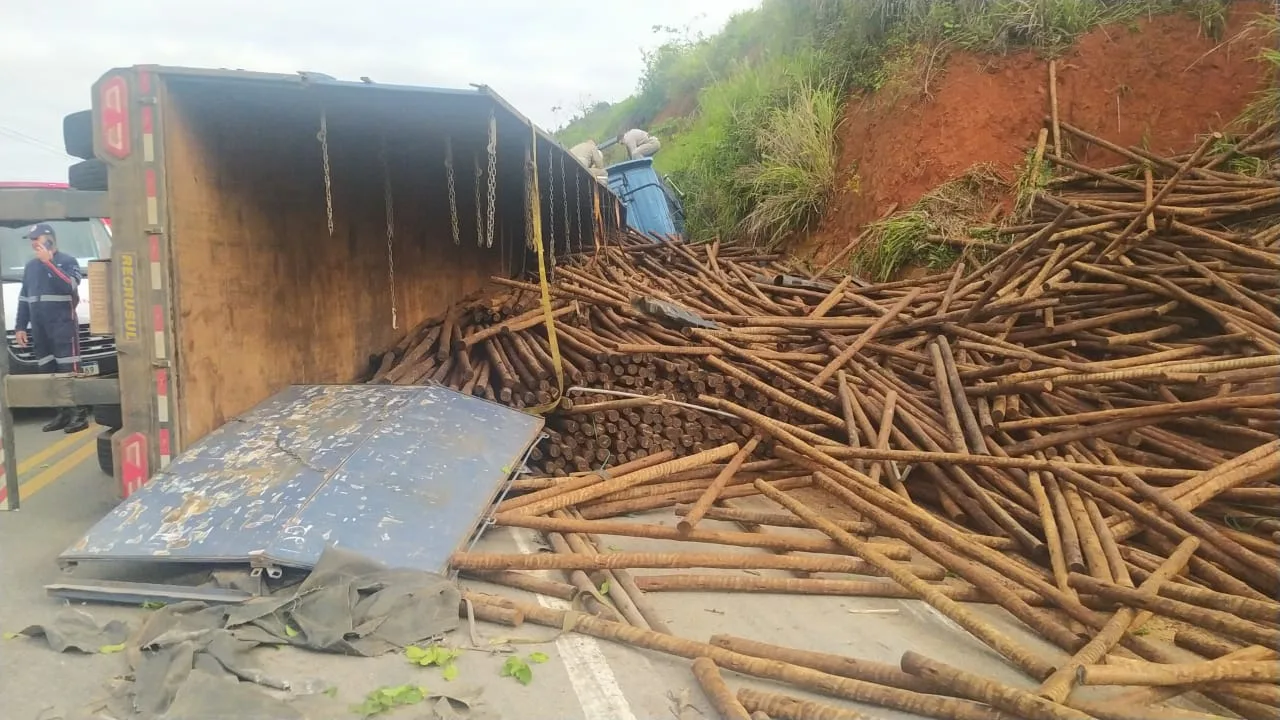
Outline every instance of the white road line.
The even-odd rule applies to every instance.
[[[945,627],[963,635],[970,635],[964,628],[929,604],[921,600],[905,599],[896,600],[902,609],[924,622],[928,622],[931,618]]]
[[[557,638],[556,643],[559,655],[565,667],[575,694],[587,720],[637,720],[597,640],[589,635],[569,634]],[[532,532],[514,528],[508,528],[520,554],[533,554],[537,551],[529,543],[528,537]],[[564,601],[538,594],[535,598],[544,607],[561,611],[570,609],[571,605]]]

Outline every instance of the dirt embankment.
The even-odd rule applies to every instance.
[[[977,163],[990,163],[1007,180],[1013,179],[1028,147],[1032,146],[1049,108],[1048,61],[1034,53],[1028,52],[1002,57],[954,52],[929,79],[929,96],[916,93],[890,100],[882,93],[848,102],[841,131],[841,168],[856,168],[859,182],[854,192],[847,176],[838,183],[838,193],[818,230],[805,244],[821,257],[842,247],[865,226],[893,208],[906,209],[930,190],[959,176]],[[1195,19],[1186,15],[1161,16],[1128,25],[1102,27],[1087,34],[1057,60],[1057,93],[1061,120],[1120,144],[1142,146],[1156,153],[1179,153],[1193,135],[1223,128],[1247,106],[1253,93],[1262,87],[1265,69],[1256,58],[1263,46],[1261,32],[1248,26],[1261,13],[1274,11],[1268,2],[1233,3],[1222,41],[1206,37]],[[1072,140],[1068,146],[1069,155],[1086,163],[1123,161],[1107,151]]]

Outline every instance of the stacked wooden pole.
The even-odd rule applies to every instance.
[[[727,718],[763,712],[780,717],[860,717],[856,711],[748,689],[729,694],[719,670],[776,680],[830,696],[940,718],[1213,718],[1156,704],[1195,691],[1246,718],[1274,717],[1280,618],[1280,233],[1280,180],[1229,172],[1231,155],[1274,153],[1273,125],[1222,152],[1222,137],[1204,139],[1187,155],[1168,158],[1117,146],[1060,122],[1063,134],[1118,152],[1131,164],[1098,169],[1046,152],[1062,173],[1034,196],[1022,224],[990,230],[1004,243],[978,245],[951,271],[874,285],[848,277],[799,277],[776,257],[725,244],[653,244],[631,236],[558,267],[552,290],[567,386],[585,387],[558,396],[534,285],[500,279],[508,293],[470,303],[419,329],[384,358],[377,382],[436,381],[519,407],[559,401],[547,420],[551,438],[534,456],[537,475],[519,479],[495,521],[564,538],[553,553],[529,556],[458,553],[453,567],[505,585],[537,590],[529,570],[563,570],[579,580],[550,590],[570,598],[588,582],[611,587],[593,616],[573,616],[480,593],[475,602],[519,609],[526,619],[697,660],[697,676]],[[1019,689],[913,653],[887,668],[798,648],[708,645],[672,636],[645,594],[688,590],[917,598],[935,607],[1029,678]],[[995,604],[1058,650],[1046,654],[991,624],[964,602]],[[689,552],[611,552],[601,535],[693,543]],[[1134,631],[1155,616],[1177,625],[1189,639],[1178,648]],[[790,577],[676,572],[688,568],[782,569]],[[1128,685],[1146,688],[1100,701],[1085,686]],[[681,308],[696,319],[653,312],[654,301]]]

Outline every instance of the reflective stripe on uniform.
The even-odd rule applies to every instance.
[[[62,357],[48,356],[53,360],[59,364],[71,364],[79,362],[80,358],[77,354],[76,356]]]
[[[73,296],[69,295],[41,295],[33,301],[37,302],[71,302]]]
[[[37,360],[37,364],[42,365],[51,362],[56,362],[57,358],[53,355],[49,354]]]
[[[30,297],[24,296],[19,296],[18,299],[19,302],[25,302],[29,303],[32,301]]]

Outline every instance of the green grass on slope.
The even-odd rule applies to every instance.
[[[1265,88],[1257,93],[1241,117],[1246,123],[1261,124],[1280,119],[1280,50],[1273,48],[1264,48],[1260,54],[1259,60],[1265,63],[1267,69]],[[1274,44],[1280,37],[1280,16],[1273,15],[1260,17],[1250,25],[1248,31],[1259,34]]]
[[[693,239],[745,236],[772,246],[794,231],[808,226],[825,208],[835,176],[835,126],[841,114],[838,100],[850,92],[873,92],[891,85],[916,85],[919,56],[942,62],[949,48],[998,53],[1027,48],[1054,55],[1091,28],[1164,12],[1188,12],[1198,19],[1206,35],[1217,37],[1225,26],[1225,0],[765,0],[758,9],[735,16],[719,35],[692,38],[666,29],[672,39],[646,56],[646,70],[635,96],[614,105],[601,104],[557,133],[566,146],[590,137],[601,141],[628,127],[648,127],[664,144],[654,162],[661,173],[669,173],[686,195],[687,232]],[[667,105],[697,97],[694,113],[653,126],[652,122]],[[1274,96],[1260,97],[1256,105],[1259,115],[1280,105]]]
[[[837,179],[837,129],[841,119],[842,93],[836,86],[818,87],[804,82],[785,106],[772,109],[756,134],[755,143],[761,158],[738,169],[738,180],[746,192],[751,205],[741,223],[742,232],[749,238],[768,247],[776,247],[792,232],[808,228],[820,218]]]

